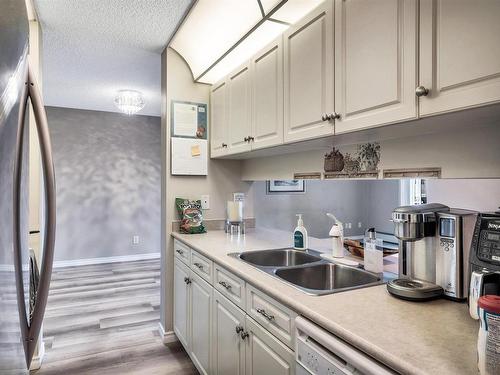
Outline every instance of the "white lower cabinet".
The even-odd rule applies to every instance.
[[[246,320],[246,329],[245,333],[249,333],[246,339],[246,375],[290,375],[295,374],[295,363],[294,352],[289,349],[276,338],[249,317],[247,315]]]
[[[207,263],[212,264],[209,259],[187,248],[191,255],[189,263],[180,253],[176,254],[174,264],[174,331],[195,365],[201,374],[234,375],[295,375],[295,361],[294,352],[286,345],[291,345],[291,331],[293,327],[290,321],[296,314],[256,289],[229,271],[214,263],[214,277],[206,279],[198,272],[198,268],[189,269],[201,259],[205,259]],[[265,313],[272,322],[260,321],[260,325],[253,317],[260,320]]]
[[[190,352],[191,358],[201,374],[210,374],[211,362],[210,342],[211,338],[211,325],[213,288],[207,282],[197,275],[193,273],[191,275],[191,279],[190,325],[191,341]]]
[[[187,282],[189,279],[190,271],[188,267],[178,259],[175,259],[174,268],[174,304],[173,321],[174,331],[177,337],[187,350],[189,350],[189,288]]]
[[[245,343],[241,338],[240,334],[245,326],[245,313],[231,302],[218,291],[214,290],[214,296],[212,320],[212,330],[213,374],[222,375],[241,375],[245,374]]]

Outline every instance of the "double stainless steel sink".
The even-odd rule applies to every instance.
[[[323,295],[348,290],[377,285],[384,283],[384,278],[382,274],[376,274],[366,271],[359,267],[348,266],[330,262],[321,258],[320,253],[313,250],[309,250],[303,251],[291,249],[277,249],[273,250],[267,250],[238,253],[233,253],[229,255],[237,258],[311,295]]]

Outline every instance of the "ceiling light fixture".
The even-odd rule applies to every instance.
[[[134,114],[141,110],[145,106],[145,102],[142,93],[138,91],[134,90],[119,90],[116,96],[114,102],[118,109],[129,116]]]

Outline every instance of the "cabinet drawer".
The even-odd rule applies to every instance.
[[[295,330],[295,318],[297,314],[265,294],[251,285],[247,285],[247,295],[246,310],[247,314],[253,318],[265,328],[289,347],[293,349]]]
[[[191,250],[191,262],[190,266],[192,270],[209,283],[212,284],[212,276],[213,262],[204,256],[193,250]]]
[[[189,265],[190,261],[190,255],[191,249],[186,245],[180,241],[176,239],[174,239],[174,252],[175,256],[187,265]]]
[[[215,265],[214,278],[214,284],[215,288],[219,291],[226,297],[239,307],[244,310],[246,297],[245,296],[245,284],[244,280],[234,275],[220,266]]]

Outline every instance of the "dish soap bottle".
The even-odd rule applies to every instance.
[[[365,270],[376,273],[383,273],[383,251],[377,249],[376,233],[374,228],[371,228],[366,231],[364,241],[364,266]]]
[[[308,237],[306,228],[303,225],[302,214],[297,214],[298,219],[297,226],[294,231],[294,249],[301,250],[306,250],[308,247]]]
[[[327,213],[326,215],[334,220],[334,224],[332,226],[330,230],[329,235],[332,239],[332,256],[336,258],[340,258],[344,257],[344,248],[343,241],[344,243],[343,225],[333,214]]]

